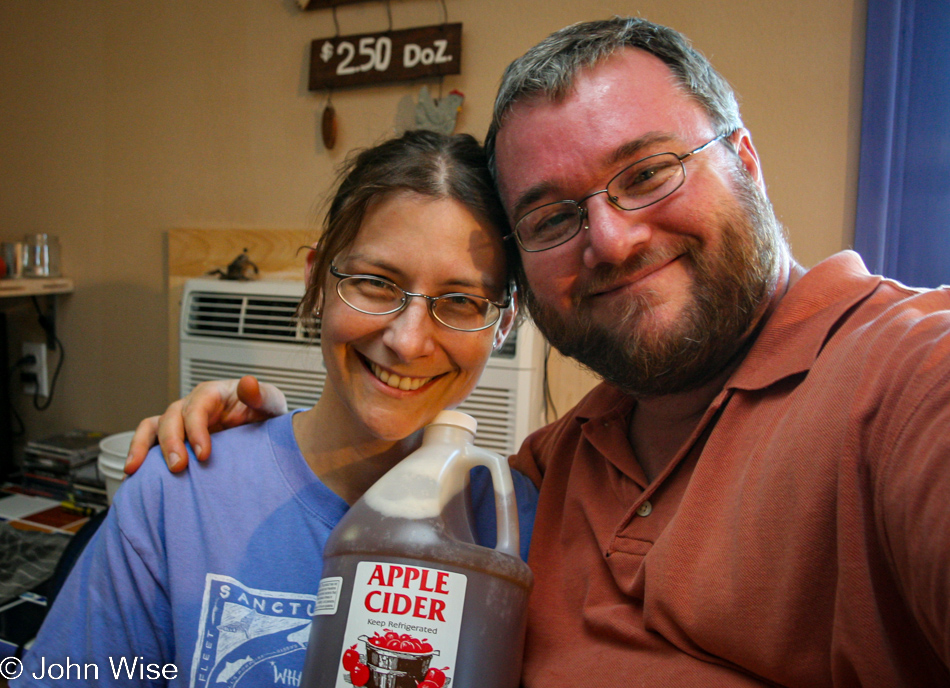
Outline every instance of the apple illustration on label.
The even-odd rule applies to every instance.
[[[347,649],[344,653],[342,660],[342,665],[345,670],[349,672],[360,662],[360,655],[356,649],[357,645],[355,644]]]
[[[368,667],[364,664],[358,661],[350,671],[350,676],[352,684],[358,688],[364,686],[368,681],[370,677],[370,672]]]
[[[441,688],[445,685],[446,677],[445,672],[450,668],[448,667],[441,669],[433,667],[428,670],[422,683],[419,688]],[[423,685],[428,682],[432,684],[432,687]]]

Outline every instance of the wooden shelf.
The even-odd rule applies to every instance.
[[[18,278],[16,279],[0,279],[0,298],[70,293],[74,290],[72,279],[62,278]]]

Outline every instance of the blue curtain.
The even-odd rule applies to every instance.
[[[871,271],[898,279],[911,286],[932,287],[950,283],[950,0],[868,0],[868,17],[860,164],[855,249],[860,253]]]

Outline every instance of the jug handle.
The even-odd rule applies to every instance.
[[[520,543],[518,513],[512,476],[506,459],[495,453],[472,444],[467,444],[463,451],[464,457],[470,468],[476,465],[482,465],[489,469],[493,481],[496,514],[497,536],[495,550],[520,559]]]

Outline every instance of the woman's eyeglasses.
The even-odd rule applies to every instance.
[[[431,316],[438,322],[453,330],[466,331],[478,331],[496,325],[503,311],[511,305],[511,294],[507,295],[504,303],[498,303],[484,297],[465,293],[449,293],[435,297],[424,294],[407,292],[390,280],[378,276],[359,274],[353,275],[340,272],[331,262],[330,273],[338,279],[336,291],[345,304],[359,312],[374,315],[387,315],[404,310],[414,296],[425,299]]]

